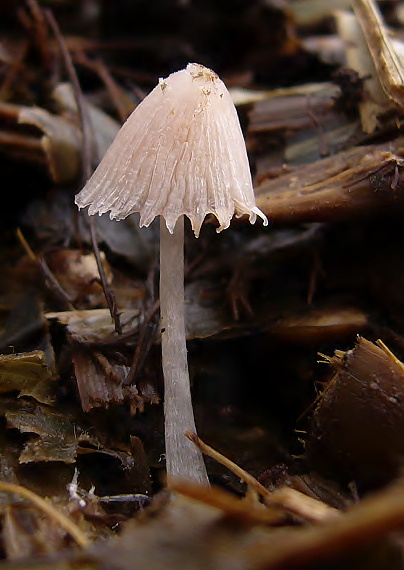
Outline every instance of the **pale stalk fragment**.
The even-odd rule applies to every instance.
[[[347,63],[348,66],[358,72],[361,77],[367,77],[365,85],[367,96],[359,104],[359,109],[362,128],[364,132],[369,133],[373,132],[379,125],[379,121],[378,117],[384,113],[391,103],[382,86],[373,60],[370,53],[362,30],[357,18],[350,12],[341,12],[335,14],[336,21],[338,32],[344,44]]]
[[[205,484],[209,482],[202,454],[184,435],[187,430],[196,431],[191,397],[187,357],[184,309],[184,220],[183,216],[177,221],[172,235],[167,228],[164,218],[161,218],[160,229],[160,299],[162,362],[165,384],[164,406],[165,422],[165,436],[167,475],[168,480],[178,478]]]
[[[377,71],[380,82],[388,97],[402,107],[404,106],[404,70],[393,46],[374,0],[353,0],[353,8],[360,24],[375,66]]]

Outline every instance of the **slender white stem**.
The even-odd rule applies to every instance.
[[[184,219],[182,215],[177,222],[172,235],[168,230],[162,216],[160,226],[160,306],[162,337],[162,361],[165,387],[164,404],[166,457],[167,473],[168,481],[172,478],[179,478],[206,484],[209,483],[202,454],[183,434],[188,430],[195,431],[195,423],[192,404],[188,369],[184,315]]]

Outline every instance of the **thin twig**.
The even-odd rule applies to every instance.
[[[20,228],[17,228],[16,235],[29,258],[38,264],[41,270],[46,282],[51,290],[61,299],[68,310],[75,310],[74,304],[68,293],[64,289],[50,269],[44,258],[35,254],[29,245],[21,231]]]
[[[109,286],[102,262],[97,240],[95,224],[93,216],[88,216],[88,220],[90,229],[90,234],[95,257],[102,287],[107,304],[114,323],[115,330],[117,334],[122,334],[122,327],[120,321],[120,316],[118,311],[114,292]]]
[[[91,143],[92,137],[91,124],[81,90],[77,74],[65,42],[58,25],[51,11],[47,8],[44,12],[58,43],[69,78],[71,82],[77,106],[78,114],[82,132],[82,149],[83,177],[86,181],[91,175]]]
[[[315,128],[317,129],[317,133],[319,144],[319,151],[320,157],[325,157],[330,155],[330,148],[327,140],[324,134],[324,129],[323,125],[314,112],[311,108],[311,96],[312,95],[308,94],[307,99],[307,112],[313,123]]]
[[[76,64],[81,64],[96,73],[103,82],[108,91],[117,112],[122,123],[126,120],[135,107],[134,103],[128,98],[123,90],[117,84],[113,78],[109,70],[102,59],[91,59],[86,55],[84,51],[79,51],[73,56]]]
[[[144,306],[144,312],[146,315],[143,320],[142,324],[139,328],[140,330],[137,344],[135,352],[129,372],[123,383],[124,386],[128,386],[132,384],[136,377],[155,338],[152,330],[150,334],[146,334],[150,331],[150,324],[153,318],[160,308],[160,300],[158,299],[154,301],[154,291],[156,267],[156,263],[154,263],[148,273],[146,284],[146,292]],[[146,305],[153,302],[151,309]]]
[[[212,458],[224,466],[232,472],[250,487],[254,489],[258,494],[262,496],[264,504],[268,506],[279,506],[283,508],[287,511],[304,519],[310,522],[314,522],[333,519],[339,516],[339,511],[331,507],[320,501],[303,494],[296,490],[289,488],[285,488],[272,492],[267,489],[250,474],[241,468],[235,463],[218,452],[206,444],[193,432],[187,431],[184,435],[193,442],[196,447],[204,454]]]
[[[403,372],[404,370],[404,363],[398,359],[395,355],[387,346],[381,339],[376,339],[376,343],[387,355],[393,361],[395,365],[401,369]]]
[[[281,513],[277,507],[270,509],[266,508],[261,504],[251,504],[241,500],[229,492],[216,487],[212,487],[205,485],[196,484],[190,481],[178,480],[173,479],[170,483],[170,488],[179,494],[196,500],[207,505],[220,509],[227,516],[247,524],[265,524],[276,525],[285,522],[285,518],[284,509]]]
[[[48,31],[43,12],[37,1],[38,0],[26,0],[34,23],[33,33],[34,31],[33,39],[37,48],[40,52],[43,65],[41,69],[50,70],[52,62],[52,56],[50,46],[47,35]]]
[[[241,480],[249,486],[255,489],[262,496],[270,495],[269,491],[250,474],[222,454],[205,443],[194,433],[188,430],[184,435],[193,442],[195,446],[199,448],[202,453],[210,457],[227,468]]]
[[[129,372],[123,384],[125,386],[132,384],[134,380],[139,369],[140,362],[143,350],[144,350],[145,346],[146,335],[151,321],[160,308],[160,302],[158,299],[154,304],[151,309],[146,316],[141,328],[141,329],[134,356]]]
[[[55,18],[50,10],[45,10],[45,14],[56,38],[72,85],[77,107],[82,133],[82,148],[83,178],[86,182],[90,177],[92,172],[91,161],[91,144],[92,136],[91,123],[80,86],[77,74],[65,42]],[[88,216],[91,239],[101,283],[106,301],[112,318],[114,322],[115,330],[117,334],[122,334],[122,329],[113,291],[109,286],[99,251],[94,221],[93,217]]]
[[[10,493],[17,494],[27,499],[35,505],[39,509],[52,519],[56,521],[62,528],[72,536],[79,546],[84,548],[88,546],[90,542],[77,525],[50,503],[32,491],[22,486],[16,484],[0,481],[0,491]]]

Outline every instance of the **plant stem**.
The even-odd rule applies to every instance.
[[[183,435],[186,431],[195,429],[195,423],[192,404],[188,369],[184,315],[184,220],[183,215],[177,222],[172,235],[168,230],[162,216],[160,226],[160,305],[162,340],[162,362],[165,386],[164,404],[166,457],[168,483],[172,477],[207,484],[209,483],[203,458],[201,452]]]

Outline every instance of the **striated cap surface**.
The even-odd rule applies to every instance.
[[[249,214],[251,224],[260,216],[267,225],[267,218],[256,206],[246,149],[236,110],[229,93],[224,84],[213,71],[199,64],[191,63],[183,70],[174,73],[165,79],[160,79],[159,83],[135,110],[124,124],[96,170],[74,201],[80,209],[89,205],[89,214],[102,214],[109,211],[111,219],[123,219],[133,212],[140,212],[140,226],[148,226],[158,214],[164,217],[168,230],[172,232],[178,217],[184,214],[190,219],[193,230],[197,236],[206,215],[210,212],[216,216],[220,224],[219,231],[228,227],[233,215]]]

